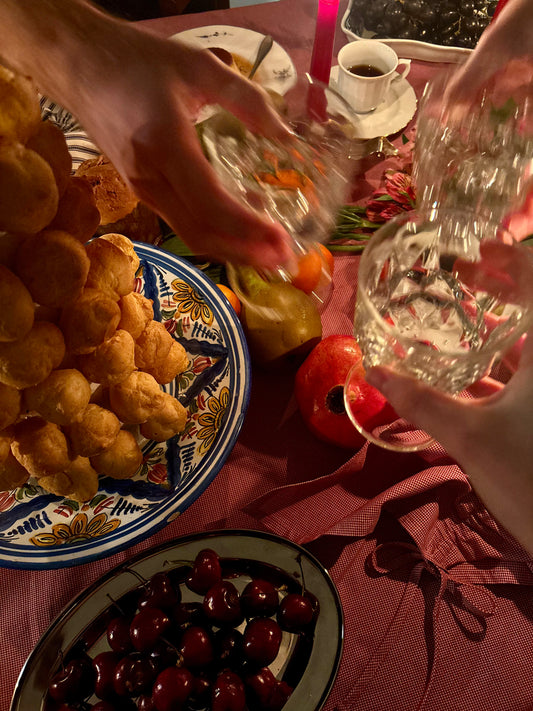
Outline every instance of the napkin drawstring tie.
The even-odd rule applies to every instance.
[[[422,709],[428,697],[434,676],[439,646],[437,642],[438,627],[441,605],[444,595],[459,609],[463,610],[478,623],[494,614],[497,604],[496,597],[483,586],[465,583],[454,578],[453,574],[426,558],[417,546],[406,542],[388,542],[377,545],[367,556],[366,567],[375,574],[386,575],[413,564],[395,614],[384,637],[365,667],[348,699],[346,708],[353,708],[352,703],[360,697],[388,656],[408,619],[422,575],[426,571],[439,581],[439,588],[435,598],[432,613],[432,632],[433,645],[428,644],[428,663],[423,694],[416,708],[417,711]],[[466,627],[455,613],[454,618],[464,634]],[[483,624],[478,636],[484,633]]]

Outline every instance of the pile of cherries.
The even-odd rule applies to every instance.
[[[444,46],[453,46],[465,48],[474,48],[481,34],[489,23],[495,11],[498,0],[374,0],[370,3],[366,0],[352,0],[349,15],[346,22],[348,29],[358,36],[366,36],[365,32],[371,32],[378,38],[391,38],[416,40]]]
[[[62,660],[61,667],[49,681],[45,711],[281,711],[303,672],[311,651],[315,624],[319,611],[318,601],[293,577],[270,565],[239,559],[221,559],[213,549],[204,548],[190,565],[182,561],[172,570],[158,572],[115,602],[86,629]],[[277,678],[269,667],[278,657],[284,634],[296,635],[296,643],[281,680]],[[182,599],[186,587],[193,600]]]

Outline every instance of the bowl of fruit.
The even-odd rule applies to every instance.
[[[342,29],[350,40],[373,37],[385,41],[401,56],[427,61],[462,62],[476,45],[483,31],[491,20],[497,5],[497,0],[379,0],[369,3],[364,0],[350,0],[342,20]]]
[[[26,661],[17,681],[10,711],[91,709],[95,711],[149,711],[234,709],[238,711],[316,711],[324,705],[336,675],[342,650],[343,618],[338,592],[325,568],[303,548],[286,539],[254,530],[221,530],[187,536],[151,549],[111,570],[71,602],[48,628]]]

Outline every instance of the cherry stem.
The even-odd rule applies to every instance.
[[[177,660],[175,666],[179,668],[184,666],[184,658],[182,654],[176,646],[165,637],[161,636],[160,639],[177,653]]]
[[[111,600],[112,604],[116,607],[120,614],[123,614],[121,615],[126,616],[124,611],[115,599],[108,593],[106,593],[106,596]]]
[[[298,563],[300,569],[302,584],[301,583],[302,591],[302,595],[304,595],[306,590],[304,573],[303,571],[302,558],[301,554],[298,554],[297,559],[296,559]]]
[[[124,570],[132,574],[137,577],[137,579],[141,581],[144,584],[148,583],[149,581],[137,571],[128,567],[127,566]]]

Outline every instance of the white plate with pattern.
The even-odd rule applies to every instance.
[[[219,47],[241,57],[251,66],[255,59],[259,45],[263,38],[263,34],[245,28],[223,25],[212,25],[186,30],[172,36],[171,39],[179,39],[200,48]],[[289,54],[275,41],[272,47],[260,66],[255,76],[255,80],[265,88],[273,90],[280,94],[285,94],[294,84],[298,75]]]

